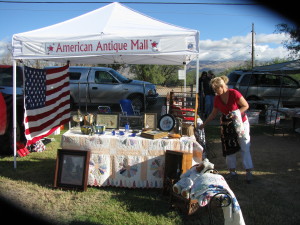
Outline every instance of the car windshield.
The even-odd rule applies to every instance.
[[[235,85],[240,77],[241,75],[237,73],[230,73],[228,76],[229,80],[228,85]]]
[[[124,83],[129,83],[131,80],[125,77],[116,71],[114,70],[110,70],[109,72],[117,79],[121,82]]]

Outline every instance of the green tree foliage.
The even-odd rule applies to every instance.
[[[166,85],[171,84],[178,84],[178,70],[181,69],[181,66],[160,65],[159,65],[131,65],[130,70],[131,72],[135,74],[135,79],[146,81],[156,84]]]
[[[196,84],[196,70],[192,70],[188,72],[187,71],[186,78],[186,83],[187,85],[191,85]],[[199,77],[201,74],[202,73],[199,73]]]
[[[98,67],[108,67],[118,71],[119,70],[123,68],[124,66],[124,64],[97,64]]]
[[[276,25],[276,29],[275,32],[280,33],[286,33],[290,35],[290,40],[284,41],[283,44],[288,50],[290,50],[292,55],[298,57],[299,57],[300,53],[300,27],[298,26],[293,26],[286,24],[283,23]]]

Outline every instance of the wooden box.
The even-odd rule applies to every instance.
[[[198,213],[201,209],[198,203],[198,200],[194,199],[192,201],[189,197],[189,199],[187,199],[180,195],[175,193],[176,192],[172,192],[171,195],[170,201],[172,205],[172,207],[176,208],[185,215],[189,215],[188,216]]]
[[[151,130],[149,131],[145,131],[141,133],[141,137],[152,139],[156,139],[161,138],[168,136],[168,132],[157,131],[155,130]]]
[[[192,167],[192,160],[193,154],[191,153],[186,153],[177,151],[167,150],[165,154],[165,167],[164,174],[163,193],[166,194],[170,194],[173,186],[180,178],[180,175],[184,173],[189,169]]]

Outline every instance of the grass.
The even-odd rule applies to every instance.
[[[171,208],[167,197],[162,195],[161,189],[134,189],[107,187],[88,187],[86,192],[55,189],[53,187],[55,164],[57,150],[60,146],[61,135],[50,136],[56,140],[47,145],[47,149],[43,152],[37,153],[31,153],[25,157],[17,159],[17,169],[13,170],[13,157],[0,157],[0,197],[11,202],[19,208],[26,211],[26,215],[30,214],[55,224],[84,224],[88,225],[101,224],[164,224],[207,224],[207,215],[204,210],[203,217],[190,220]],[[273,224],[288,225],[297,224],[300,218],[298,213],[300,209],[299,198],[299,169],[300,165],[299,158],[299,136],[288,136],[272,135],[272,126],[252,126],[252,153],[255,166],[255,181],[250,185],[244,182],[244,172],[239,170],[240,180],[229,183],[239,202],[247,225],[266,225]],[[222,174],[226,174],[225,159],[221,156],[218,126],[207,126],[206,135],[209,148],[216,155],[209,160],[214,163],[217,170]],[[215,224],[224,224],[220,222]]]

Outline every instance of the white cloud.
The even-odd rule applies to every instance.
[[[0,40],[0,60],[2,57],[6,57],[8,53],[9,50],[8,50],[10,47],[10,42],[8,40],[4,39]]]
[[[268,43],[281,44],[283,41],[288,39],[289,37],[289,35],[284,33],[279,33],[281,34],[261,34],[255,35],[255,42],[258,43]]]
[[[214,41],[209,39],[207,40],[200,40],[200,60],[224,61],[243,60],[251,60],[252,44],[252,37],[251,33],[245,36],[235,36],[230,38],[226,38],[219,40]],[[284,34],[259,34],[255,35],[254,50],[256,60],[271,60],[275,58],[286,58],[289,54],[288,50],[281,45],[282,41],[287,40],[288,36]]]

